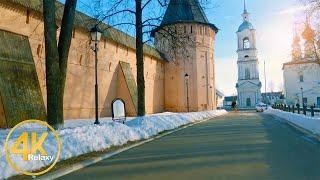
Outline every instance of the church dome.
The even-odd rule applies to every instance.
[[[240,26],[239,25],[238,32],[240,32],[246,29],[250,29],[248,30],[254,29],[252,24],[248,21],[244,21]]]

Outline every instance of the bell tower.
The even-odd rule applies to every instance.
[[[242,109],[250,109],[255,108],[256,104],[261,101],[261,83],[259,79],[259,69],[258,65],[259,65],[257,54],[256,41],[256,31],[253,26],[249,20],[250,15],[247,10],[246,6],[246,2],[244,0],[244,11],[242,15],[243,19],[243,23],[239,27],[237,32],[238,42],[238,51],[237,49],[238,57],[238,62],[237,60],[238,68],[238,82],[236,86],[238,94],[238,107]]]

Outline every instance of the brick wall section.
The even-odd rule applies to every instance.
[[[84,28],[75,28],[70,51],[69,58],[68,69],[64,102],[65,119],[86,118],[90,118],[94,117],[94,53],[90,48],[90,34]],[[45,63],[45,55],[43,29],[43,22],[39,16],[39,12],[35,12],[24,7],[11,5],[0,1],[0,29],[27,36],[29,39],[40,85],[43,98],[46,105]],[[99,111],[102,116],[111,116],[111,101],[117,97],[118,77],[118,67],[119,61],[123,61],[129,63],[133,74],[136,80],[136,69],[135,50],[120,44],[114,41],[108,40],[103,38],[99,44],[98,80],[99,84]],[[146,98],[146,110],[148,114],[162,112],[164,109],[164,73],[165,61],[156,57],[145,55],[145,62]]]

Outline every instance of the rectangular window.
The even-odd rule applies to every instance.
[[[38,57],[41,57],[42,51],[42,46],[43,45],[39,44],[38,43],[37,52]]]
[[[81,55],[80,54],[79,64],[82,65],[82,60],[83,56]]]
[[[320,107],[320,97],[317,97],[317,106]]]
[[[299,77],[299,81],[302,82],[304,82],[304,78],[303,75],[300,75]]]
[[[307,104],[308,100],[307,102],[307,98],[303,98],[303,104]]]
[[[249,68],[246,68],[245,71],[245,79],[250,79],[250,72]]]

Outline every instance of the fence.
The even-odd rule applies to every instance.
[[[290,112],[294,113],[301,114],[301,113],[305,115],[305,116],[310,115],[311,117],[315,117],[316,115],[320,116],[320,109],[316,108],[313,106],[312,105],[309,109],[307,106],[303,106],[302,108],[298,105],[296,106],[292,105],[293,106],[288,105],[284,105],[280,104],[281,105],[277,105],[271,106],[275,109],[281,110],[283,111]]]

